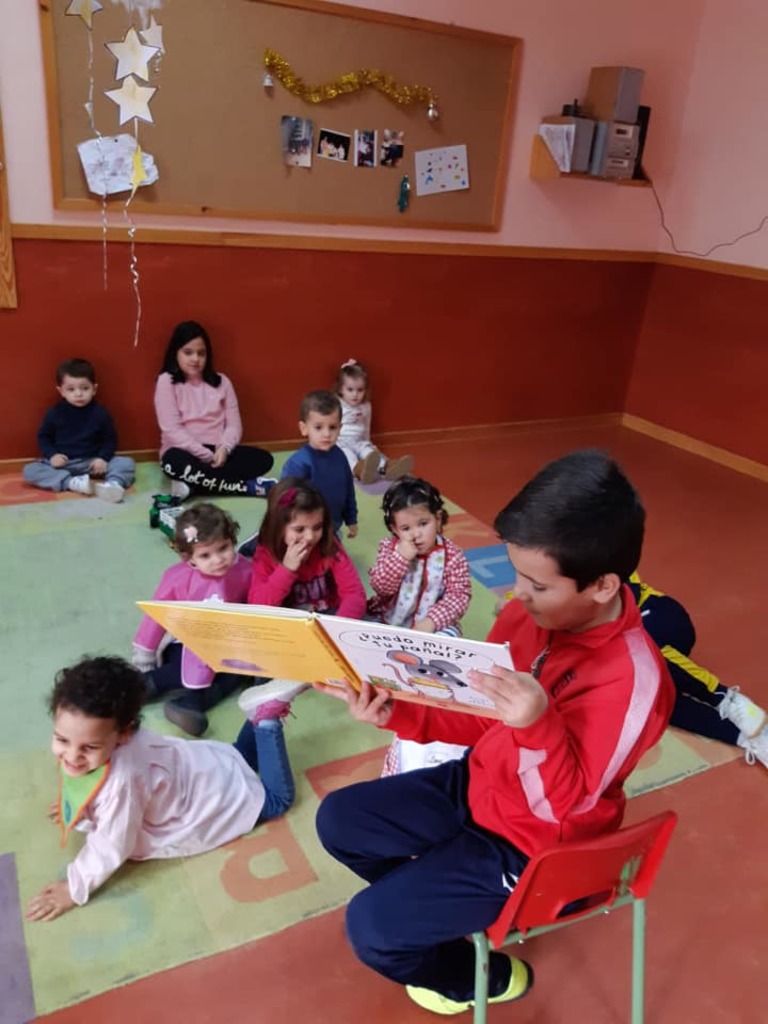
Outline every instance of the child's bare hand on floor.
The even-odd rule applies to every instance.
[[[44,887],[39,894],[29,901],[25,916],[28,921],[51,921],[76,906],[70,895],[67,881],[59,881]]]

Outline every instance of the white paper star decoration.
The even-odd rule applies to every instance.
[[[144,80],[149,79],[148,61],[159,52],[158,47],[142,45],[135,28],[131,27],[127,32],[123,40],[119,42],[105,43],[106,47],[117,60],[117,66],[114,77],[118,80],[123,79],[127,76],[132,74]]]
[[[163,41],[163,31],[162,26],[158,25],[153,14],[150,18],[149,27],[139,32],[142,41],[149,46],[156,47],[160,53],[165,53]]]
[[[65,12],[66,15],[77,16],[82,18],[89,30],[92,29],[92,15],[103,9],[103,5],[96,0],[71,0],[70,4]]]
[[[149,107],[149,103],[157,89],[153,87],[140,85],[133,76],[127,76],[119,89],[105,91],[105,95],[120,107],[120,126],[132,118],[136,118],[149,123],[154,123]]]

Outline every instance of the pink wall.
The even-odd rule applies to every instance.
[[[578,181],[537,183],[528,179],[531,140],[542,115],[558,111],[563,103],[584,93],[590,66],[600,64],[638,65],[647,71],[643,100],[655,109],[648,156],[659,163],[660,174],[675,152],[690,74],[693,67],[696,32],[705,0],[647,0],[642,4],[608,4],[603,0],[485,0],[471,5],[464,0],[385,0],[353,6],[364,6],[523,38],[522,64],[502,227],[498,235],[339,226],[226,221],[190,221],[177,218],[137,217],[139,225],[187,226],[285,234],[471,242],[537,246],[655,250],[657,245],[658,218],[648,190],[620,189],[612,185]],[[52,209],[37,4],[5,1],[0,8],[0,94],[5,134],[12,221],[18,223],[98,223],[98,215],[63,214]],[[175,51],[169,38],[166,60],[184,59],[182,42]],[[339,70],[329,54],[329,77]],[[101,130],[118,130],[116,123]]]
[[[693,69],[680,68],[680,78],[687,76],[687,97],[674,162],[659,175],[659,192],[678,248],[702,255],[713,246],[756,228],[768,213],[765,184],[768,161],[768,134],[765,130],[766,68],[768,61],[768,4],[763,0],[706,0],[698,31]],[[711,253],[711,259],[757,267],[768,268],[768,225],[757,235]],[[660,236],[658,248],[662,251],[672,251],[668,238]]]

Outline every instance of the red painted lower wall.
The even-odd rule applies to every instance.
[[[102,246],[95,242],[18,240],[14,243],[19,309],[0,311],[0,335],[7,380],[0,458],[22,458],[36,455],[35,435],[44,410],[56,399],[54,373],[58,361],[76,355],[94,360],[100,379],[100,397],[116,421],[122,449],[153,448],[158,439],[152,404],[154,382],[171,329],[177,321],[190,318],[203,322],[212,337],[217,363],[235,381],[249,441],[296,437],[299,399],[308,390],[332,385],[337,365],[352,355],[368,365],[372,380],[375,431],[411,430],[622,411],[638,333],[653,267],[637,263],[542,260],[139,244],[137,251],[143,314],[138,348],[133,347],[136,304],[131,285],[128,246],[115,243],[108,247],[108,290],[103,289]]]
[[[638,347],[624,411],[768,465],[768,399],[765,392],[768,379],[768,282],[668,266],[656,265],[639,334]]]

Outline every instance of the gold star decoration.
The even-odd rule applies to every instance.
[[[120,126],[132,118],[136,118],[149,123],[154,123],[149,107],[149,102],[157,91],[156,87],[143,86],[132,76],[127,76],[119,89],[105,91],[105,95],[120,107]]]
[[[132,166],[130,178],[131,190],[132,197],[140,185],[149,178],[144,168],[142,159],[143,155],[140,145],[137,143],[132,159]]]
[[[103,5],[96,0],[72,0],[65,12],[65,15],[76,16],[80,16],[90,31],[92,28],[92,15],[103,9]]]
[[[158,47],[142,45],[135,28],[131,27],[120,42],[105,43],[106,47],[117,60],[117,66],[114,77],[118,80],[123,79],[127,76],[132,74],[144,80],[149,79],[148,61],[159,52]]]
[[[165,53],[165,48],[163,42],[163,31],[162,26],[158,25],[153,14],[150,18],[149,27],[139,32],[142,41],[148,45],[157,48],[160,53]]]

